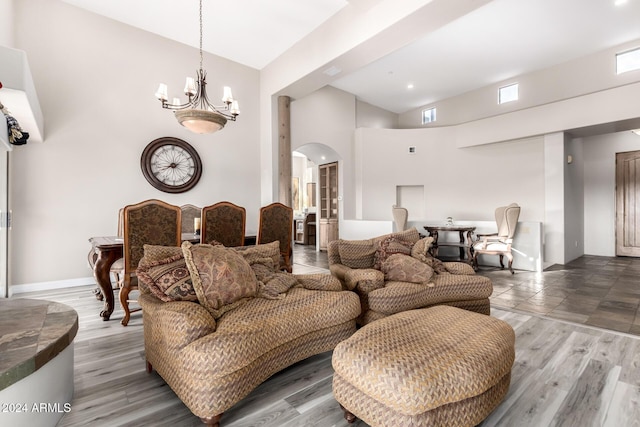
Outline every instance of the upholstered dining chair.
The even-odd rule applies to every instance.
[[[132,312],[139,311],[141,308],[130,309],[129,302],[136,301],[129,299],[129,293],[137,288],[137,279],[135,272],[139,262],[144,254],[144,244],[168,246],[181,246],[181,210],[179,206],[175,206],[159,200],[151,199],[136,204],[125,206],[123,214],[123,250],[124,266],[119,295],[120,302],[124,311],[124,316],[121,322],[123,326],[127,325]]]
[[[489,234],[477,234],[477,239],[473,245],[473,265],[476,270],[478,269],[478,262],[477,257],[480,255],[499,255],[501,268],[504,269],[503,258],[506,256],[508,260],[508,266],[511,273],[514,273],[512,266],[513,262],[512,247],[513,237],[515,233],[521,209],[515,202],[507,206],[500,207],[495,210],[495,216],[498,232]]]
[[[278,241],[280,245],[281,259],[280,269],[292,272],[292,249],[293,227],[293,209],[281,203],[276,202],[260,208],[258,233],[257,238],[257,244],[263,244]]]
[[[181,209],[182,233],[187,234],[195,233],[194,218],[201,218],[201,208],[190,204],[185,204],[180,207]]]
[[[246,219],[246,209],[227,201],[223,201],[212,205],[203,207],[200,239],[201,243],[211,243],[214,241],[221,243],[227,247],[244,246]]]
[[[407,227],[408,211],[406,208],[400,207],[396,205],[392,205],[392,210],[393,218],[396,229],[395,231],[398,232],[405,231]]]

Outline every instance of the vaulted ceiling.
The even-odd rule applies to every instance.
[[[333,86],[353,94],[365,102],[399,113],[526,73],[555,65],[634,40],[640,40],[640,0],[495,0],[396,51],[332,82]],[[203,7],[203,50],[260,70],[351,2],[374,5],[377,0],[247,0],[221,1],[205,0]],[[192,46],[198,47],[198,0],[63,0],[68,3],[125,23]]]

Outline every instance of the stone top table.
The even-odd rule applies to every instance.
[[[26,299],[0,299],[0,391],[25,378],[41,368],[69,346],[73,341],[78,330],[78,317],[77,312],[67,305],[46,300]]]

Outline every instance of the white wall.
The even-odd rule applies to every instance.
[[[90,236],[115,235],[118,208],[154,197],[176,205],[191,203],[202,207],[225,199],[247,208],[247,229],[256,231],[260,203],[259,152],[259,71],[208,54],[204,55],[204,67],[208,72],[208,92],[215,98],[225,84],[231,86],[243,112],[236,123],[230,122],[223,131],[210,135],[195,135],[180,126],[170,111],[162,109],[153,95],[160,81],[169,84],[170,97],[180,93],[186,76],[193,76],[199,64],[198,50],[93,14],[58,1],[25,0],[14,3],[14,22],[16,30],[16,47],[27,52],[45,120],[46,138],[43,143],[31,143],[13,150],[10,160],[11,202],[14,218],[10,239],[10,283],[14,285],[81,278],[91,276],[86,260]],[[156,190],[147,183],[140,170],[140,154],[149,141],[165,135],[184,139],[196,148],[203,161],[203,173],[199,184],[187,193],[172,195]]]
[[[451,142],[455,135],[454,129],[448,128],[403,130],[361,129],[356,130],[356,152],[360,154],[359,161],[363,166],[360,185],[362,190],[358,195],[362,205],[362,220],[383,220],[391,218],[391,205],[396,202],[396,185],[424,185],[425,193],[424,220],[442,220],[451,215],[455,220],[480,221],[494,220],[494,212],[496,207],[516,202],[522,206],[521,221],[544,221],[544,153],[543,140],[538,138],[459,149]],[[407,154],[407,146],[416,146],[416,154]]]
[[[10,47],[14,47],[14,38],[13,11],[13,6],[14,0],[0,0],[0,46]]]
[[[399,115],[399,126],[405,128],[423,127],[421,120],[421,112],[424,108],[436,106],[437,110],[437,126],[444,126],[468,122],[513,112],[538,106],[553,103],[631,84],[640,80],[640,70],[616,75],[615,53],[639,47],[640,39],[632,42],[601,51],[595,54],[573,60],[552,67],[498,82],[476,90],[432,104],[428,104]],[[519,101],[498,105],[498,88],[511,83],[519,83]],[[591,112],[604,119],[609,112],[596,109],[586,111],[587,115]],[[564,114],[572,114],[572,110],[564,110]],[[568,119],[561,115],[558,119],[566,121]],[[562,131],[569,127],[562,127],[554,131]]]
[[[353,131],[355,127],[355,96],[331,87],[326,87],[304,98],[291,102],[291,145],[292,151],[303,145],[313,143],[319,143],[331,148],[339,154],[339,196],[343,198],[339,203],[340,217],[348,218],[353,216],[352,204],[344,204],[344,200],[351,200],[355,198],[353,182],[353,171],[351,167],[353,161],[352,148]],[[318,165],[329,162],[328,158],[327,161],[318,160]]]
[[[584,207],[585,215],[584,219],[585,253],[594,255],[607,256],[615,256],[615,153],[622,152],[640,150],[640,137],[630,132],[621,132],[611,134],[582,138],[584,162]]]

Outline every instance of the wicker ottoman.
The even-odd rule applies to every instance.
[[[373,322],[365,326],[335,348],[332,361],[335,372],[333,378],[333,394],[345,411],[345,418],[352,423],[358,417],[372,426],[476,426],[499,405],[509,388],[511,371],[515,356],[515,334],[510,325],[496,318],[449,306],[436,306],[429,308],[402,312]]]

